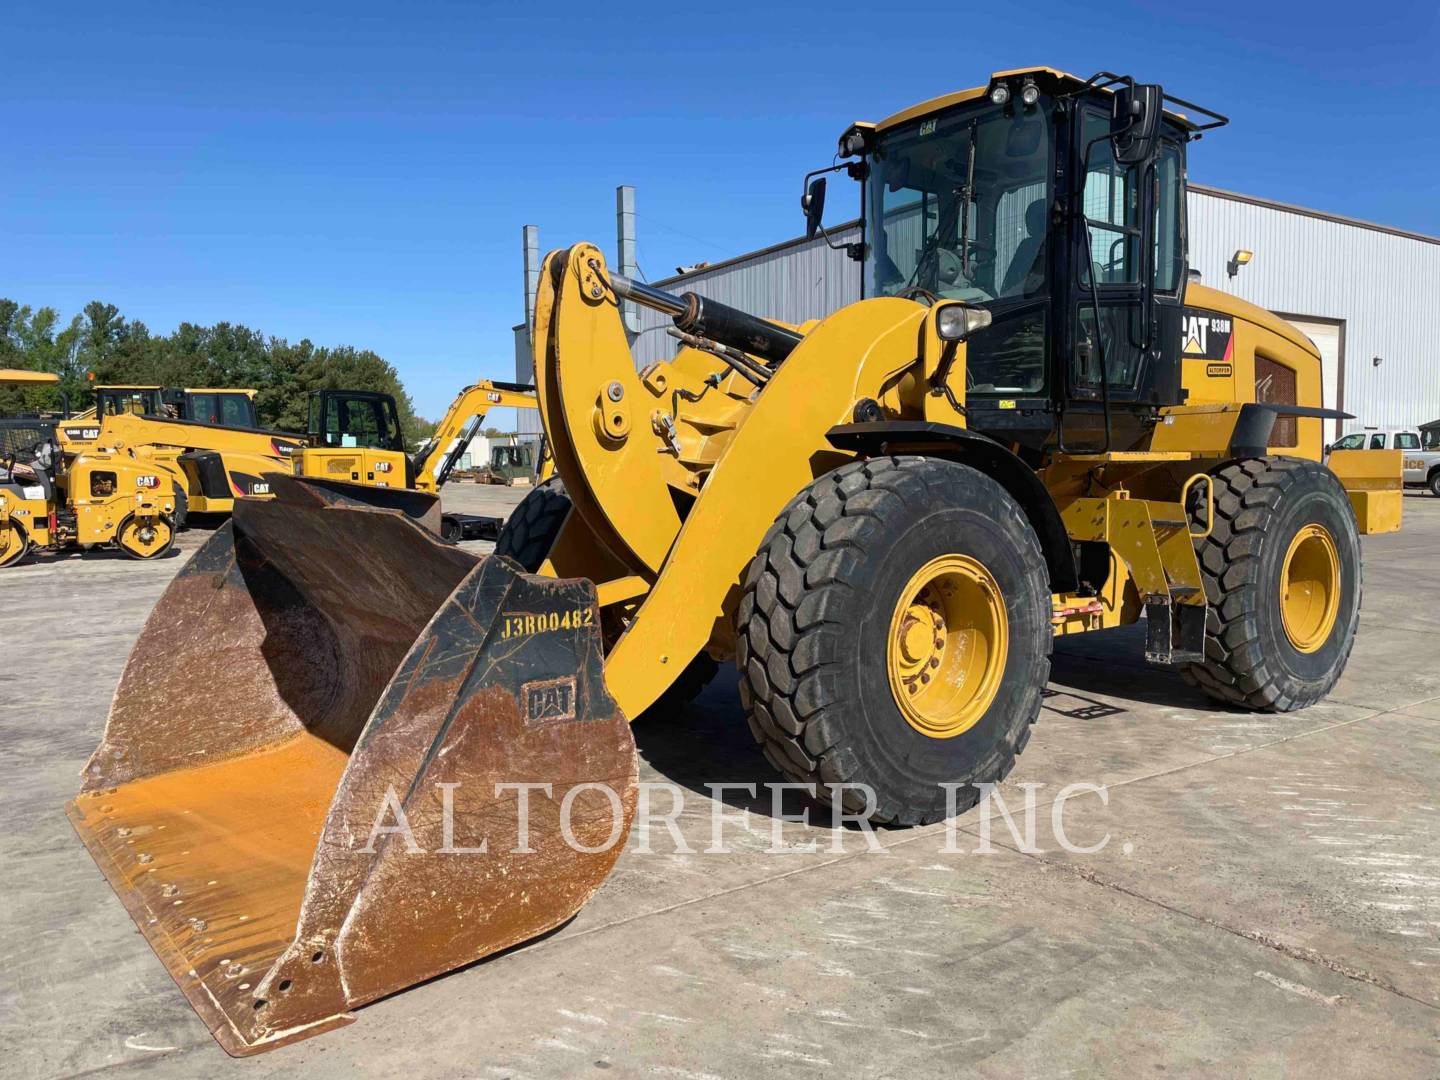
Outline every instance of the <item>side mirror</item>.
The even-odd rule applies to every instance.
[[[806,218],[806,239],[813,239],[820,227],[823,215],[827,182],[824,176],[812,180],[800,202]]]
[[[1164,99],[1163,88],[1158,84],[1135,84],[1122,87],[1114,92],[1111,126],[1111,136],[1117,163],[1127,166],[1143,164],[1153,158],[1157,152]]]

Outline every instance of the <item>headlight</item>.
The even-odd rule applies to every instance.
[[[1010,99],[1011,93],[1007,85],[1003,83],[999,83],[991,90],[990,97],[992,103],[998,106],[1004,106]]]
[[[1039,91],[1038,87],[1032,79],[1026,79],[1022,87],[1021,94],[1021,99],[1024,105],[1028,107],[1035,105],[1039,97]]]
[[[961,303],[951,303],[941,308],[936,315],[936,331],[941,340],[954,342],[963,341],[977,331],[991,325],[992,319],[991,312],[986,309],[971,307]]]

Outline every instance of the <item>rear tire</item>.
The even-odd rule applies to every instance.
[[[441,536],[447,543],[458,544],[463,538],[463,529],[459,521],[452,517],[442,517],[441,530]]]
[[[573,505],[559,477],[553,477],[529,491],[506,521],[496,541],[495,553],[514,559],[526,572],[537,573],[547,557]]]
[[[1440,498],[1440,469],[1437,469],[1430,474],[1428,481],[1428,488],[1431,494]]]
[[[739,690],[752,729],[768,760],[795,781],[817,784],[816,797],[830,802],[828,784],[868,784],[876,800],[871,819],[884,824],[917,825],[943,819],[949,807],[944,784],[955,788],[955,811],[975,805],[980,791],[973,785],[1001,781],[1027,743],[1049,675],[1051,646],[1049,577],[1036,535],[1013,498],[990,477],[951,461],[903,456],[854,461],[810,483],[772,525],[747,573],[737,615]],[[940,591],[913,593],[917,582],[936,564],[977,566],[993,581],[975,606],[995,613],[993,640],[980,673],[936,679],[932,691],[975,695],[948,714],[972,717],[948,735],[929,734],[914,718],[915,672],[930,671],[929,661],[906,674],[894,665],[898,627],[907,657],[914,598],[969,595],[936,577]],[[980,617],[948,621],[937,612],[933,674],[952,673],[950,653],[986,636]],[[861,791],[843,791],[840,798],[851,813],[864,808]],[[938,731],[956,699],[941,702]],[[928,631],[916,636],[920,649],[930,648]]]
[[[1254,710],[1291,711],[1312,705],[1331,690],[1343,671],[1354,644],[1363,588],[1358,530],[1348,496],[1332,472],[1314,462],[1289,457],[1231,461],[1215,471],[1215,515],[1211,536],[1196,543],[1208,603],[1205,662],[1185,668],[1191,680],[1215,699]],[[1323,587],[1315,590],[1314,613],[1288,614],[1284,597],[1287,567],[1300,568],[1310,550],[1335,571],[1333,613],[1327,607],[1330,597]],[[1301,569],[1291,569],[1292,592],[1308,596],[1311,584],[1300,580]]]

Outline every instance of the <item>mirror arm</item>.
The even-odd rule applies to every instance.
[[[841,162],[806,173],[802,182],[802,206],[806,206],[809,195],[809,187],[812,179],[824,174],[846,170],[851,177],[864,181],[868,176],[868,167],[862,162]],[[853,261],[863,261],[867,252],[862,233],[862,241],[854,243],[837,243],[832,240],[828,231],[821,221],[817,221],[815,225],[816,230],[831,250],[844,251]]]

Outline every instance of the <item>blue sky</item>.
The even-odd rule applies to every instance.
[[[915,101],[985,80],[989,71],[1039,63],[1087,74],[1102,68],[1128,72],[1232,116],[1232,125],[1191,148],[1191,179],[1440,235],[1440,16],[1434,3],[1355,6],[1319,3],[1117,4],[758,4],[735,0],[691,18],[688,4],[266,3],[13,4],[7,13],[1,82],[8,130],[0,187],[0,295],[70,313],[99,298],[157,330],[228,319],[283,337],[374,348],[398,367],[422,414],[437,416],[459,386],[477,376],[512,376],[512,326],[522,318],[520,226],[538,223],[544,249],[589,239],[613,249],[615,185],[637,186],[640,264],[655,279],[682,263],[726,257],[797,234],[801,174],[830,160],[836,136],[851,119],[876,119]],[[831,195],[831,219],[851,215],[853,200],[844,184]]]

